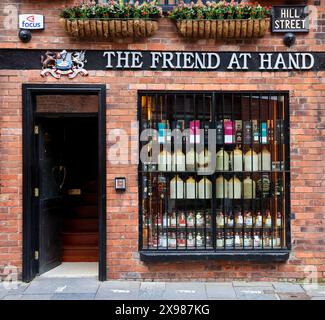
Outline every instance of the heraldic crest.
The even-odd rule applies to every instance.
[[[84,69],[84,65],[88,62],[85,58],[85,51],[68,52],[64,50],[60,52],[55,52],[47,51],[44,56],[41,57],[42,68],[41,75],[44,77],[50,74],[57,79],[61,78],[61,75],[65,75],[72,79],[76,77],[79,73],[83,76],[87,76],[88,72]]]

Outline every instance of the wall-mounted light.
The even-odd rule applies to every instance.
[[[126,189],[126,178],[124,177],[116,177],[115,180],[115,190],[118,191],[125,191]]]
[[[288,47],[290,47],[294,45],[296,41],[296,37],[294,33],[289,32],[284,35],[284,40],[283,38],[284,44]]]
[[[32,39],[32,34],[30,30],[22,29],[20,29],[18,34],[19,38],[22,42],[27,43]]]

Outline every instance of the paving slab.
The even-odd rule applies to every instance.
[[[13,295],[6,295],[6,296],[1,299],[3,300],[21,300],[22,295],[20,294],[17,294]]]
[[[140,285],[140,291],[139,289],[138,299],[141,300],[160,300],[164,297],[163,296],[166,286],[164,282],[142,282]]]
[[[205,283],[206,290],[207,296],[210,300],[210,298],[215,299],[237,299],[236,294],[233,286],[232,283]]]
[[[305,293],[305,292],[301,285],[297,284],[290,283],[286,283],[276,282],[277,283],[272,283],[275,290],[280,293]]]
[[[97,300],[132,300],[138,298],[140,286],[140,282],[130,281],[109,281],[101,283],[95,298]]]
[[[233,281],[232,284],[235,287],[272,287],[272,283],[270,282],[260,281],[262,282],[255,282],[237,281]]]
[[[21,295],[21,300],[50,300],[52,296],[51,294],[32,294],[28,295],[25,294]]]
[[[99,287],[100,282],[95,279],[91,278],[36,278],[23,293],[28,294],[43,294],[66,293],[96,293]]]
[[[50,297],[51,300],[94,300],[95,298],[95,294],[93,293],[79,293],[75,294],[71,293],[65,293],[61,294],[61,293],[59,294],[55,294]]]
[[[273,289],[267,286],[260,287],[256,286],[243,286],[239,287],[235,287],[235,289],[236,295],[239,300],[279,300]]]
[[[311,297],[311,300],[320,300],[325,301],[325,297],[315,296],[317,297]]]
[[[302,285],[302,286],[306,292],[309,296],[314,296],[325,297],[325,285],[313,284],[308,284],[306,285]]]
[[[311,298],[307,294],[303,293],[278,293],[279,298],[282,300],[310,300]]]
[[[207,299],[206,289],[204,283],[184,282],[179,282],[177,283],[166,283],[166,288],[163,297],[163,299],[168,300],[202,300]]]

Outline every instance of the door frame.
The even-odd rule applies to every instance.
[[[47,95],[58,94],[63,95],[68,94],[97,95],[98,99],[98,202],[99,238],[98,242],[99,252],[99,260],[98,277],[99,281],[105,281],[107,273],[106,264],[107,253],[106,238],[106,84],[95,85],[79,84],[22,84],[23,122],[23,272],[22,277],[24,282],[30,282],[36,275],[38,268],[38,261],[33,257],[38,244],[34,241],[37,228],[35,204],[35,199],[32,192],[34,187],[36,187],[34,179],[36,166],[35,159],[35,139],[34,132],[36,99],[36,95]]]

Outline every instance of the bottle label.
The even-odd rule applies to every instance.
[[[224,247],[224,240],[222,239],[217,239],[216,245],[219,249],[220,248]]]

